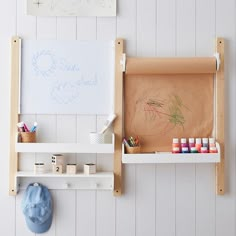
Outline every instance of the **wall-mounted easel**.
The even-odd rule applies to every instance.
[[[41,175],[35,175],[34,172],[28,172],[20,171],[18,167],[18,152],[22,152],[39,153],[37,152],[52,153],[58,152],[65,153],[107,153],[114,154],[114,141],[116,138],[112,134],[112,143],[106,144],[95,144],[63,143],[17,143],[17,124],[19,120],[20,111],[19,106],[20,83],[21,69],[21,58],[21,39],[18,37],[13,37],[11,43],[11,99],[10,104],[11,108],[10,119],[10,152],[9,181],[9,195],[16,195],[19,188],[25,188],[30,181],[39,181],[43,183],[45,181],[49,188],[54,189],[92,189],[97,190],[101,189],[106,190],[114,190],[114,182],[119,183],[115,186],[121,186],[120,178],[121,164],[115,158],[115,171],[116,181],[114,181],[114,172],[101,172],[91,175],[86,176],[82,173],[77,173],[73,176],[65,175],[57,176],[52,173],[44,173]],[[116,68],[116,76],[122,76],[120,75],[118,65]],[[116,60],[120,66],[120,62],[118,62],[119,54],[116,56]],[[64,184],[60,179],[64,179],[68,184]],[[48,180],[54,178],[58,179],[55,181]],[[122,43],[117,43],[119,49]],[[117,136],[118,142],[121,136]],[[110,43],[112,49],[113,51],[113,44]],[[121,120],[117,118],[118,124]],[[120,107],[118,103],[116,107]],[[115,191],[117,195],[117,188]],[[94,54],[94,51],[90,52]],[[58,177],[64,177],[62,178],[57,178]]]
[[[115,144],[114,163],[114,195],[118,196],[122,194],[122,143],[124,123],[123,121],[124,113],[123,97],[125,73],[138,61],[139,63],[148,59],[136,58],[127,58],[128,64],[127,66],[126,59],[124,52],[124,43],[123,39],[117,39],[115,42],[115,113],[117,117],[114,123]],[[9,195],[17,195],[16,174],[18,170],[18,154],[15,147],[16,141],[16,125],[19,119],[19,115],[18,111],[19,105],[19,98],[20,56],[21,40],[17,37],[13,37],[11,44],[11,57],[12,61],[11,66],[11,101],[10,138],[10,160],[9,183]],[[218,54],[218,59],[213,59],[213,63],[219,68],[215,73],[215,92],[216,96],[215,107],[216,112],[215,117],[216,122],[215,129],[215,136],[217,141],[220,145],[221,154],[220,155],[221,160],[220,163],[216,164],[216,193],[221,195],[225,193],[224,184],[224,159],[225,161],[224,152],[224,40],[221,38],[217,38],[216,43],[216,51]],[[137,70],[140,69],[136,65]],[[161,62],[161,59],[156,60]]]
[[[185,70],[185,73],[193,74],[198,73],[205,74],[209,73],[214,74],[215,85],[214,90],[215,97],[214,104],[215,107],[213,127],[213,133],[217,141],[220,145],[220,162],[216,164],[216,193],[221,195],[225,193],[224,184],[224,110],[224,40],[221,38],[217,38],[215,50],[216,52],[214,57],[206,58],[162,58],[131,58],[127,57],[127,62],[123,52],[123,40],[119,39],[116,43],[116,55],[118,55],[116,59],[116,94],[115,99],[116,109],[116,113],[119,118],[115,121],[114,131],[117,137],[115,147],[115,157],[114,170],[116,174],[115,177],[115,195],[121,195],[122,171],[122,167],[120,163],[122,162],[122,141],[124,125],[122,125],[122,119],[124,119],[124,112],[128,112],[125,106],[124,96],[123,93],[126,79],[128,79],[127,74],[134,73],[132,74],[142,75],[142,77],[149,76],[155,74],[164,74],[165,70],[164,67],[168,68],[172,68],[173,73],[180,73],[181,70]],[[145,69],[141,68],[143,64],[147,65]],[[209,65],[209,68],[206,64],[206,61]],[[202,161],[197,161],[194,163],[201,162]]]

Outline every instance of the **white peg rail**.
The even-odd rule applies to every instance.
[[[98,172],[95,174],[86,175],[82,173],[75,174],[71,175],[66,173],[62,174],[45,173],[41,174],[35,174],[32,172],[27,172],[19,171],[16,175],[16,185],[17,183],[16,190],[25,189],[31,183],[40,183],[46,185],[50,189],[66,189],[89,190],[114,190],[114,174],[111,172]]]
[[[216,143],[216,148],[217,146],[218,153],[187,153],[183,154],[181,153],[175,154],[170,153],[172,152],[149,153],[125,154],[124,150],[124,146],[122,143],[122,163],[131,164],[149,164],[154,163],[152,164],[171,163],[216,163],[220,162],[220,147],[218,143]]]

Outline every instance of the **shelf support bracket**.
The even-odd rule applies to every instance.
[[[220,145],[221,150],[220,157],[220,162],[216,164],[216,194],[219,195],[223,195],[225,191],[224,180],[225,157],[224,156],[224,39],[220,38],[216,38],[216,51],[219,55],[220,65],[217,71],[216,72],[215,87],[216,85],[216,139],[217,141]]]
[[[19,98],[20,76],[20,63],[21,39],[18,37],[12,37],[11,44],[11,88],[10,92],[11,96],[10,105],[10,147],[9,180],[9,195],[13,195],[13,196],[17,194],[17,184],[16,175],[18,168],[18,155],[15,149],[16,137],[16,126],[18,122],[19,118],[19,111],[18,113],[19,105]]]
[[[114,123],[115,144],[114,161],[114,195],[119,197],[122,193],[122,139],[123,129],[122,125],[123,113],[123,72],[125,67],[124,63],[125,63],[123,51],[124,49],[124,44],[123,39],[116,39],[115,44],[115,113],[117,116]],[[123,64],[121,63],[119,62],[123,62]]]

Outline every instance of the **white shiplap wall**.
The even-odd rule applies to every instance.
[[[2,125],[0,135],[1,158],[0,173],[0,234],[11,236],[29,236],[33,235],[25,225],[20,206],[22,194],[12,197],[8,197],[9,118],[10,56],[9,45],[10,37],[17,34],[24,39],[112,39],[118,37],[125,38],[127,56],[211,56],[214,52],[214,37],[220,36],[225,38],[226,102],[225,114],[226,120],[226,194],[222,196],[215,196],[215,189],[214,166],[210,164],[204,164],[128,165],[124,166],[124,194],[117,199],[108,191],[92,191],[54,190],[53,194],[55,211],[51,230],[43,235],[54,236],[141,236],[145,235],[156,236],[236,236],[235,223],[235,157],[236,129],[235,125],[236,107],[236,88],[235,51],[236,47],[235,26],[236,4],[233,0],[118,0],[118,16],[113,18],[79,17],[34,17],[25,15],[25,0],[13,0],[5,1],[1,0],[0,15],[0,121]],[[46,141],[75,142],[87,138],[86,133],[99,129],[106,117],[100,116],[60,115],[55,116],[39,115],[25,115],[22,119],[27,122],[38,121],[41,127],[39,139]],[[69,159],[81,164],[89,160],[96,161],[99,168],[105,170],[111,170],[113,165],[110,156],[70,154]],[[36,154],[32,156],[24,154],[20,159],[20,167],[24,169],[30,169],[35,160],[46,160],[48,156],[44,154]],[[64,123],[68,124],[65,128]]]

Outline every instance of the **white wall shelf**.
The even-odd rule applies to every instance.
[[[39,174],[34,174],[34,172],[24,171],[18,171],[16,174],[16,185],[17,190],[21,189],[25,189],[30,183],[35,183],[39,182],[45,185],[50,189],[67,189],[90,190],[114,190],[114,174],[111,172],[97,172],[96,174],[86,175],[82,173],[79,173],[71,175],[66,173],[60,174],[47,173]]]
[[[114,153],[114,134],[112,134],[112,143],[99,144],[81,143],[16,143],[15,150],[16,148],[16,152],[21,152],[42,153]]]
[[[114,144],[90,144],[70,143],[16,143],[16,151],[19,152],[43,153],[114,153]]]
[[[216,143],[216,148],[217,146],[218,153],[205,153],[207,154],[199,153],[189,153],[183,154],[181,153],[177,154],[173,154],[170,152],[151,153],[129,154],[124,153],[124,146],[122,143],[122,163],[129,164],[151,164],[172,163],[216,163],[220,162],[220,147],[218,143]]]
[[[114,176],[113,172],[98,172],[94,174],[87,175],[83,173],[77,173],[72,175],[64,173],[62,174],[56,174],[48,172],[41,174],[36,174],[31,171],[17,171],[15,174],[15,184],[14,188],[16,193],[21,189],[26,189],[29,184],[34,183],[40,183],[45,185],[50,189],[62,189],[85,190],[114,190]],[[114,153],[114,149],[115,137],[113,133],[112,136],[111,143],[98,144],[82,143],[21,143],[15,142],[15,152],[18,153],[99,153],[110,154]]]

